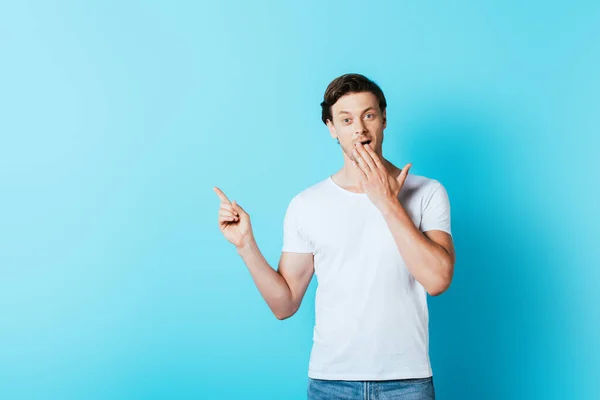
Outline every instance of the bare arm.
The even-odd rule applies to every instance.
[[[259,291],[275,316],[281,320],[288,318],[295,314],[299,308],[303,298],[314,272],[313,253],[292,253],[282,252],[277,272],[267,262],[258,247],[254,239],[246,245],[237,250],[246,265]]]
[[[452,238],[449,234],[440,230],[434,230],[428,231],[424,234],[415,226],[410,217],[398,200],[398,196],[408,174],[411,164],[407,164],[396,178],[391,175],[381,161],[380,157],[369,146],[358,143],[354,152],[356,159],[353,163],[361,185],[371,200],[381,212],[392,234],[398,249],[409,270],[415,279],[432,295],[438,295],[444,292],[450,285],[453,276],[455,260],[455,253]]]
[[[398,202],[383,213],[385,219],[401,255],[413,277],[425,288],[430,295],[438,295],[444,292],[450,285],[453,276],[455,259],[455,252],[451,236],[445,232],[437,230],[433,230],[421,233],[412,221],[406,212]]]
[[[214,188],[221,201],[219,212],[219,228],[227,240],[234,245],[245,263],[259,291],[275,316],[279,319],[285,319],[291,317],[299,308],[304,295],[314,272],[313,253],[300,253],[282,252],[277,272],[270,266],[259,249],[253,234],[249,215],[235,201],[231,202],[220,189]]]

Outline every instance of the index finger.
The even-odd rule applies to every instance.
[[[368,154],[370,155],[374,162],[377,167],[381,169],[384,168],[384,167],[379,158],[377,154],[374,149],[373,150],[369,144],[366,144],[364,147]]]
[[[229,199],[227,197],[218,187],[214,187],[213,189],[222,202],[224,202],[231,203]]]

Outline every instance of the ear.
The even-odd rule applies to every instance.
[[[386,111],[388,110],[384,110],[382,114],[383,122],[383,128],[385,129],[387,126],[387,120]]]
[[[328,119],[326,122],[328,128],[330,133],[331,137],[335,139],[338,139],[338,137],[336,129],[332,122]]]

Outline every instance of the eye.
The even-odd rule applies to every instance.
[[[374,115],[373,113],[367,113],[365,116],[365,118],[370,119],[371,119],[375,116]]]
[[[346,124],[349,123],[350,119],[349,118],[345,118],[341,120],[343,121],[342,122]]]

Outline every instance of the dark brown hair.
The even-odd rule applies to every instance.
[[[323,102],[321,103],[322,113],[322,121],[326,124],[327,120],[332,120],[331,108],[342,96],[351,93],[371,92],[377,99],[381,113],[385,110],[387,105],[385,97],[380,87],[375,82],[360,74],[345,74],[334,79],[328,86],[325,92]]]

